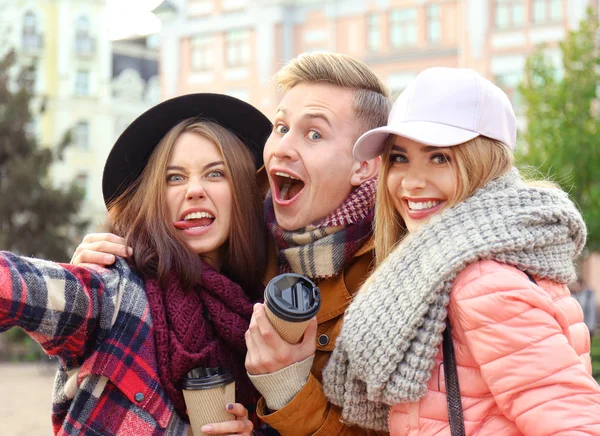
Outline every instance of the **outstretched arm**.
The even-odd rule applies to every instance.
[[[43,347],[46,353],[59,356],[63,361],[78,366],[84,357],[110,329],[118,300],[116,296],[119,290],[119,274],[114,270],[85,268],[36,259],[25,258],[8,252],[0,252],[0,332],[16,327],[22,328]]]

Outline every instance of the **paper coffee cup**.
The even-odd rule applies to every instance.
[[[205,434],[200,429],[207,424],[216,423],[234,420],[235,416],[226,411],[226,405],[235,402],[235,380],[231,373],[227,370],[220,368],[196,368],[188,373],[182,380],[181,385],[192,430],[193,436],[204,436]]]
[[[290,273],[286,273],[277,276],[270,281],[265,290],[264,297],[266,313],[271,323],[281,337],[289,343],[294,344],[299,342],[309,322],[317,313],[320,308],[321,300],[319,289],[312,281],[301,275]]]

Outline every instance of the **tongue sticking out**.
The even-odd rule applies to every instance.
[[[186,229],[198,227],[204,227],[210,225],[215,220],[212,218],[202,218],[200,219],[183,220],[174,223],[175,227],[182,229]]]
[[[281,186],[279,196],[279,200],[289,200],[295,197],[304,187],[304,183],[299,180],[288,180]]]

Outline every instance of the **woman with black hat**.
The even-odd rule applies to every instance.
[[[117,140],[106,162],[103,178],[103,191],[108,210],[107,230],[124,236],[133,251],[128,260],[119,259],[109,268],[89,264],[83,267],[21,257],[7,252],[0,253],[0,332],[20,326],[50,354],[58,356],[62,362],[55,381],[52,419],[55,434],[148,435],[187,435],[189,431],[185,403],[178,382],[194,367],[226,367],[236,377],[236,404],[226,406],[236,419],[206,428],[206,433],[251,434],[253,425],[244,406],[252,405],[257,398],[244,370],[245,336],[252,313],[252,303],[259,297],[266,252],[260,193],[254,178],[262,163],[262,147],[271,129],[270,121],[254,107],[231,97],[213,94],[196,94],[179,97],[159,104],[136,119]]]

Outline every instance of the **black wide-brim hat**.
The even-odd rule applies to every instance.
[[[155,148],[168,132],[179,123],[190,118],[196,118],[217,123],[235,134],[246,145],[253,156],[257,171],[263,164],[263,149],[266,141],[271,132],[272,126],[268,118],[252,105],[231,96],[208,93],[198,93],[180,96],[165,101],[153,107],[142,114],[129,125],[116,141],[105,163],[102,184],[104,200],[106,205],[125,191],[141,174]]]

